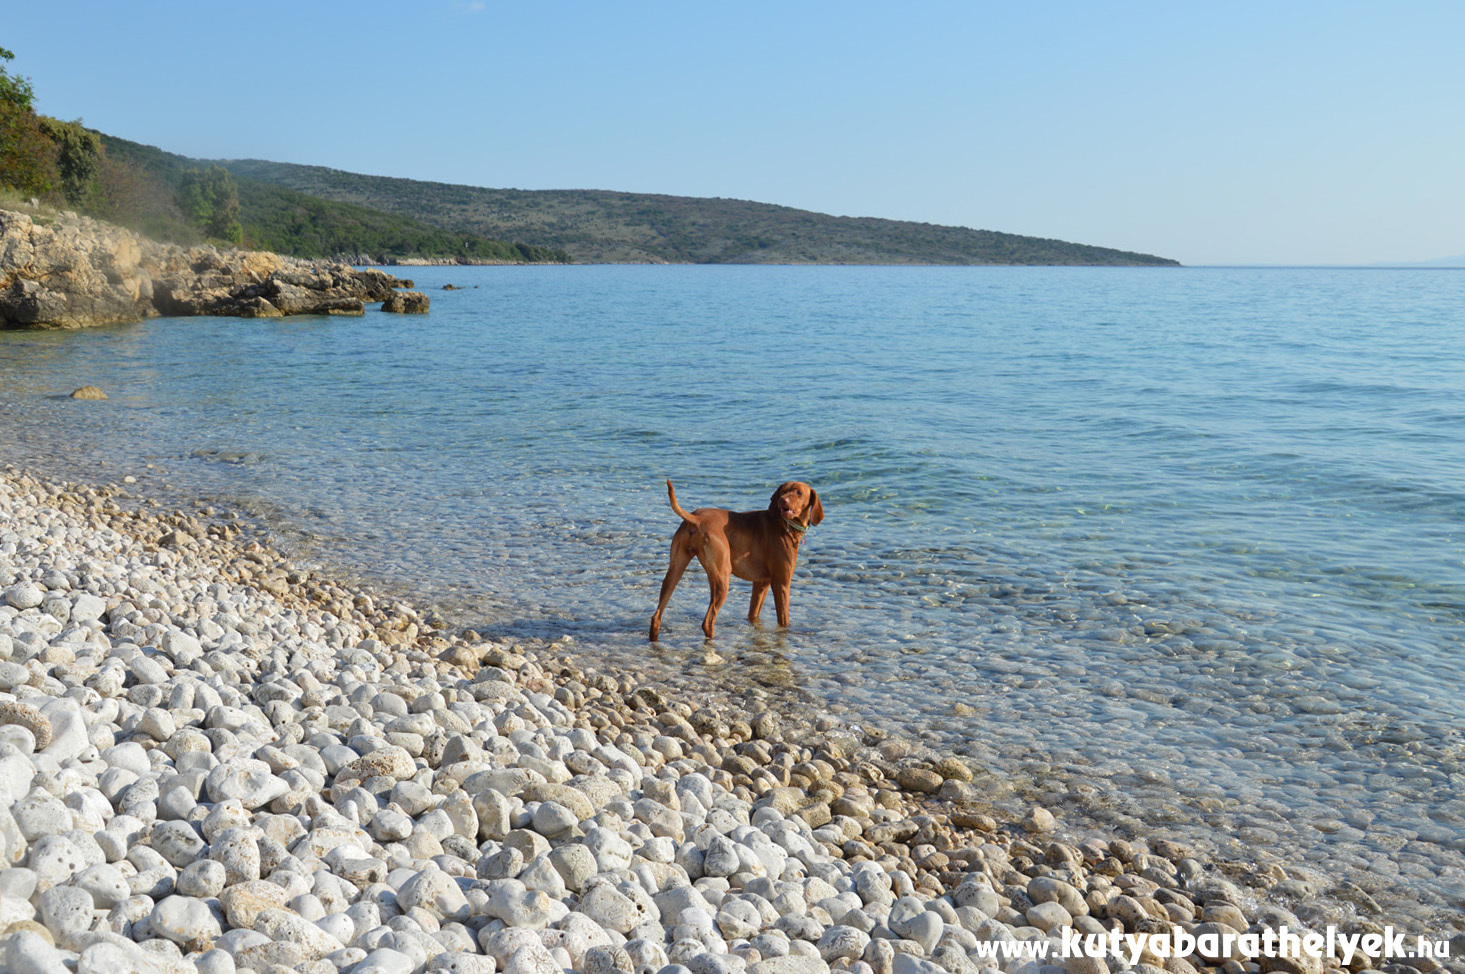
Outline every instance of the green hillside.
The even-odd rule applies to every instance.
[[[445,229],[496,238],[522,240],[565,251],[577,262],[696,263],[1102,265],[1178,265],[1175,261],[1149,255],[991,231],[871,218],[838,217],[757,202],[582,190],[529,191],[485,188],[354,174],[326,168],[253,160],[219,161],[242,181],[254,180],[332,200],[411,217]]]
[[[515,243],[436,225],[352,203],[329,200],[231,172],[237,190],[238,218],[244,246],[307,258],[343,258],[355,263],[378,263],[410,258],[453,259],[469,262],[568,262],[568,255],[552,248]],[[199,238],[199,231],[187,220],[174,199],[186,174],[209,164],[103,134],[106,158],[129,174],[131,181],[145,188],[130,195],[136,202],[118,219],[155,238],[189,243]]]

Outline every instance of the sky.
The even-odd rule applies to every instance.
[[[6,69],[33,82],[37,111],[198,159],[258,158],[415,179],[520,189],[600,189],[748,199],[840,215],[884,217],[1048,237],[1172,257],[1186,264],[1366,264],[1465,255],[1465,2],[1436,2],[1067,2],[701,2],[443,0],[320,2],[0,0],[0,46],[16,53]]]

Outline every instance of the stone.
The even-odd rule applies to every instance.
[[[234,927],[252,929],[257,916],[266,909],[282,909],[290,899],[287,891],[278,884],[262,880],[256,880],[228,887],[218,897],[225,910],[228,923]]]
[[[373,838],[382,843],[397,842],[405,839],[413,833],[414,824],[410,816],[394,809],[386,808],[378,811],[367,825],[367,830]]]
[[[106,600],[94,594],[84,592],[76,595],[72,603],[70,615],[73,622],[84,623],[99,620],[106,610],[107,606]]]
[[[233,799],[238,800],[245,809],[255,810],[290,791],[288,785],[273,774],[267,763],[256,759],[236,758],[211,770],[205,780],[204,788],[210,800],[217,803]]]
[[[1071,926],[1073,919],[1072,915],[1059,903],[1054,900],[1035,904],[1027,910],[1025,916],[1030,925],[1046,933],[1054,929]]]
[[[77,874],[71,882],[74,886],[87,892],[91,897],[95,908],[107,910],[127,900],[131,893],[125,878],[120,870],[114,865],[104,863],[88,867]]]
[[[941,775],[930,769],[912,766],[908,766],[898,770],[895,779],[900,786],[908,790],[929,794],[933,794],[939,791],[944,781]]]
[[[40,894],[40,918],[56,940],[64,945],[70,942],[71,938],[89,929],[93,920],[94,905],[90,892],[73,886],[57,886]]]
[[[474,795],[472,801],[473,809],[478,819],[479,838],[500,841],[504,839],[511,827],[509,820],[510,810],[507,797],[495,789],[489,788]]]
[[[43,714],[39,708],[21,701],[0,701],[0,724],[11,724],[23,727],[30,732],[34,739],[34,748],[43,751],[52,741],[53,733],[50,719]],[[29,680],[29,672],[26,670],[24,679]]]
[[[222,950],[216,948],[204,952],[194,959],[197,974],[236,974],[236,966],[232,955]]]
[[[156,741],[166,741],[172,738],[177,730],[176,722],[171,713],[163,708],[153,707],[147,709],[140,718],[137,725],[137,732],[145,734]]]
[[[412,777],[417,769],[411,754],[399,746],[387,745],[361,757],[352,762],[341,771],[342,775],[363,780],[378,776],[394,778],[400,780]]]
[[[5,591],[5,601],[11,606],[17,609],[24,610],[40,606],[45,599],[46,591],[40,586],[32,582],[23,582],[12,586]]]
[[[72,974],[64,962],[61,952],[39,932],[26,929],[10,933],[0,940],[0,968],[13,974]]]
[[[637,903],[613,885],[601,884],[593,887],[581,897],[578,910],[606,929],[623,934],[628,933],[642,921],[643,914]]]
[[[205,901],[181,895],[165,897],[156,905],[149,917],[150,928],[153,932],[178,944],[189,952],[212,949],[213,942],[222,932],[220,925]]]
[[[1051,812],[1040,806],[1033,806],[1024,817],[1021,824],[1025,831],[1034,834],[1039,834],[1053,831],[1056,827],[1056,821]]]
[[[515,879],[491,880],[488,887],[487,914],[503,921],[511,926],[538,929],[548,925],[551,921],[554,901],[541,891],[528,889]]]
[[[260,879],[262,874],[262,860],[259,830],[252,826],[227,828],[215,834],[208,848],[208,857],[222,867],[226,886]]]
[[[1071,884],[1052,877],[1036,877],[1029,882],[1027,892],[1034,903],[1056,902],[1072,916],[1086,915],[1089,911],[1082,894]]]
[[[851,926],[835,925],[827,928],[817,944],[822,960],[831,963],[836,960],[855,960],[861,958],[870,941],[870,934]]]
[[[597,865],[593,854],[586,846],[577,843],[558,847],[550,852],[548,858],[563,880],[566,887],[576,893],[582,892],[588,882],[597,872]]]
[[[382,303],[381,310],[390,313],[415,314],[428,314],[430,302],[428,296],[419,291],[396,291]]]
[[[380,974],[413,974],[416,965],[411,955],[389,947],[380,947],[366,954],[355,969],[360,971],[380,972]]]
[[[564,880],[559,872],[551,862],[548,853],[537,857],[522,870],[516,878],[529,889],[542,891],[553,899],[563,899],[568,890]]]
[[[225,888],[227,875],[224,865],[212,859],[206,859],[190,863],[181,870],[176,882],[177,892],[181,895],[199,898],[217,897]]]
[[[585,954],[582,974],[634,974],[635,966],[629,954],[623,947],[615,946],[591,947]]]
[[[503,974],[563,974],[563,969],[546,948],[535,942],[519,948],[509,956],[503,968]]]
[[[555,801],[541,802],[533,814],[533,826],[536,831],[549,838],[555,838],[573,829],[579,821],[575,813],[565,806]]]
[[[97,387],[92,385],[88,385],[77,388],[70,394],[70,398],[82,400],[106,400],[108,397],[104,391]]]
[[[10,812],[19,831],[26,841],[35,842],[42,837],[56,835],[70,827],[69,815],[63,803],[54,797],[37,789],[31,794],[17,802],[11,807]]]
[[[7,691],[12,691],[21,686],[28,684],[32,675],[23,664],[7,661],[0,663],[0,690]],[[30,745],[30,749],[35,749],[34,734]],[[7,722],[0,719],[0,723]]]
[[[306,960],[315,960],[344,947],[342,943],[317,926],[297,914],[282,909],[268,908],[257,913],[250,928],[278,942],[283,941],[297,946]]]
[[[149,838],[149,843],[153,849],[157,850],[167,862],[176,867],[183,867],[197,860],[206,850],[206,843],[191,824],[181,821],[158,822],[152,829]]]
[[[438,869],[434,868],[417,872],[401,886],[396,896],[400,908],[407,910],[419,907],[426,910],[441,921],[458,922],[466,920],[470,914],[470,906],[462,890],[450,875]]]
[[[64,697],[50,700],[39,708],[50,721],[52,730],[52,738],[49,744],[39,750],[43,753],[61,763],[77,758],[90,747],[89,730],[80,704],[74,698]]]

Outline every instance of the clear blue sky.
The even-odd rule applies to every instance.
[[[33,80],[39,111],[197,158],[255,157],[377,174],[496,187],[591,188],[752,199],[843,215],[880,216],[1044,236],[1161,254],[1189,263],[1365,263],[1465,255],[1465,2],[1013,2],[675,3],[423,0],[404,2],[93,2],[0,0],[0,45],[17,53],[8,69]]]

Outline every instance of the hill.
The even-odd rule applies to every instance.
[[[570,259],[563,251],[489,238],[470,232],[453,230],[348,202],[332,201],[232,172],[237,191],[238,217],[243,243],[253,248],[304,258],[338,258],[354,263],[389,263],[405,259],[437,259],[481,263],[566,262]],[[113,217],[134,229],[161,240],[192,244],[200,237],[173,200],[187,173],[199,171],[199,161],[97,132],[105,148],[106,159],[126,172],[133,185],[145,188],[131,193],[133,205]]]
[[[255,160],[218,161],[239,179],[267,183],[321,198],[406,216],[449,230],[503,239],[515,239],[565,251],[577,262],[652,263],[727,263],[1179,266],[1176,261],[1144,254],[998,232],[874,218],[837,217],[783,206],[745,201],[587,190],[535,190],[493,189],[356,174],[326,168]]]

